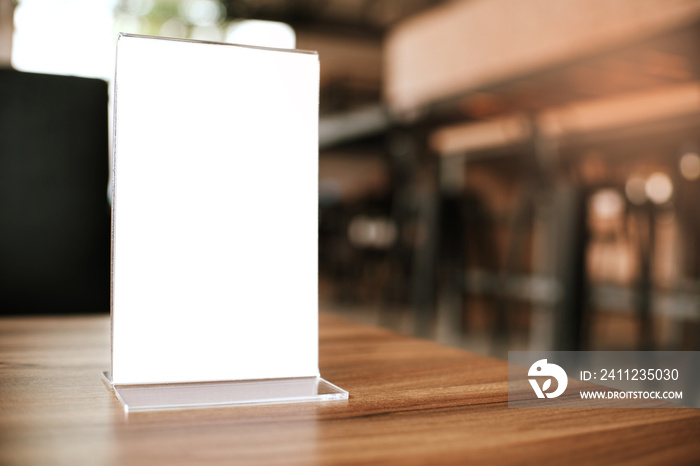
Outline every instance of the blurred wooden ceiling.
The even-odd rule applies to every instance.
[[[444,0],[224,0],[227,10],[227,14],[230,19],[256,19],[288,22],[296,30],[319,33],[323,32],[352,37],[380,40],[387,30],[405,18],[444,2]]]
[[[700,25],[694,24],[635,44],[618,47],[608,51],[525,76],[515,76],[510,80],[485,87],[483,91],[473,92],[456,101],[443,105],[458,111],[468,117],[480,119],[503,113],[518,111],[533,112],[578,101],[644,91],[700,79]]]
[[[385,42],[384,53],[384,100],[392,111],[412,119],[424,113],[443,114],[449,108],[462,117],[480,119],[515,111],[533,112],[570,102],[641,91],[700,79],[700,4],[695,0],[571,0],[565,2],[550,2],[546,0],[463,0],[446,3],[414,16],[393,27]]]

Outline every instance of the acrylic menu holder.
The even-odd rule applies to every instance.
[[[115,86],[112,258],[112,367],[105,380],[127,411],[348,399],[348,393],[321,378],[318,367],[317,240],[318,107],[319,65],[316,53],[121,34],[118,41]]]

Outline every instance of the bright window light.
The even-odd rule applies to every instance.
[[[15,26],[12,55],[12,67],[22,71],[100,78],[111,81],[114,73],[116,34],[122,32],[189,38],[208,41],[218,41],[275,48],[294,49],[296,42],[294,30],[287,24],[279,22],[252,20],[225,22],[225,10],[222,3],[215,0],[182,0],[172,17],[166,18],[152,17],[151,13],[161,2],[153,0],[50,0],[19,0],[15,13]]]
[[[92,77],[111,79],[114,71],[113,9],[117,0],[21,0],[15,11],[15,29],[13,41],[12,64],[14,68],[24,71]]]
[[[281,22],[254,20],[246,20],[232,23],[227,29],[226,42],[247,45],[289,49],[294,49],[296,45],[296,39],[294,31],[290,25]]]

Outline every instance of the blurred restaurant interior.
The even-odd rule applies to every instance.
[[[109,85],[114,71],[114,49],[117,32],[268,45],[296,39],[296,48],[318,51],[321,63],[319,191],[319,293],[321,310],[501,358],[510,350],[700,350],[700,216],[693,206],[700,201],[700,2],[693,0],[453,0],[0,0],[0,114],[0,300],[1,314],[109,312]],[[29,152],[37,157],[18,161],[11,154]],[[261,190],[276,190],[260,175]]]

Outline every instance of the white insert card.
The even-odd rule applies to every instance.
[[[318,376],[317,227],[318,120],[319,60],[315,53],[127,35],[119,36],[115,88],[112,298],[112,381],[114,385],[284,378]]]

